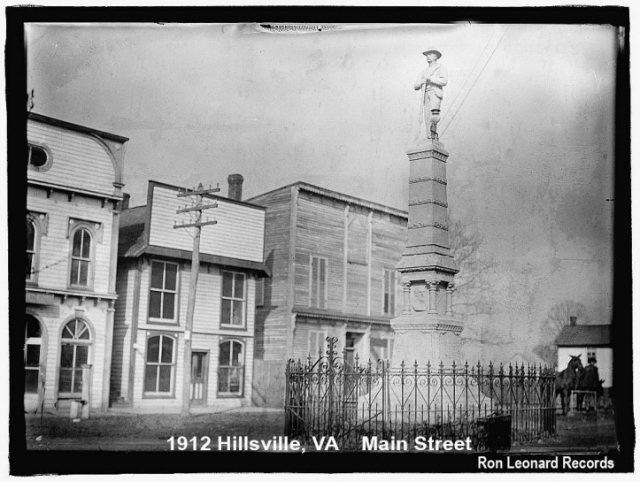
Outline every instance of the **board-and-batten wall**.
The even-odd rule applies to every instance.
[[[206,203],[217,202],[218,208],[203,211],[203,220],[209,218],[217,221],[217,225],[205,227],[202,231],[200,249],[202,253],[260,262],[263,262],[263,249],[265,218],[265,210],[218,199],[206,199]],[[193,247],[193,239],[188,229],[173,229],[174,223],[192,223],[192,218],[187,214],[176,214],[177,210],[189,203],[188,198],[177,198],[179,190],[157,185],[153,187],[151,217],[149,231],[149,244],[152,245],[191,251]]]
[[[257,308],[256,319],[256,348],[255,355],[256,359],[277,361],[282,362],[286,357],[287,336],[291,323],[291,313],[289,309],[289,255],[291,208],[291,189],[282,189],[254,199],[252,202],[267,207],[265,231],[265,262],[272,275],[264,280],[264,298],[265,306]]]
[[[110,194],[114,193],[115,170],[112,160],[105,149],[98,141],[89,135],[34,121],[28,119],[27,126],[27,137],[29,142],[49,148],[54,161],[49,169],[41,171],[28,169],[28,178],[38,181],[52,183],[105,194]]]
[[[255,277],[246,275],[246,327],[241,329],[229,329],[220,326],[221,290],[222,271],[219,267],[203,264],[200,268],[194,315],[192,351],[208,351],[209,358],[207,406],[231,406],[248,403],[250,398],[253,368],[253,341],[255,294]],[[181,394],[183,374],[184,324],[186,316],[191,264],[183,261],[174,261],[180,266],[178,280],[178,324],[148,322],[149,283],[151,268],[150,259],[142,262],[138,308],[138,326],[136,348],[134,352],[135,370],[133,388],[133,406],[156,411],[174,411],[181,406]],[[121,298],[117,302],[115,324],[112,387],[119,389],[121,398],[128,398],[130,338],[134,304],[133,299],[137,262],[123,262],[118,271],[118,283]],[[143,395],[143,386],[146,357],[146,337],[163,332],[177,338],[173,382],[173,390],[170,396],[152,397]],[[217,375],[219,343],[228,338],[238,339],[245,344],[245,375],[243,397],[217,398]],[[163,261],[175,262],[166,257]]]
[[[383,279],[385,269],[394,269],[400,258],[406,239],[406,220],[373,210],[350,204],[345,216],[345,203],[301,191],[297,208],[296,267],[295,305],[309,306],[309,260],[311,255],[325,257],[328,261],[328,292],[326,309],[354,314],[377,316],[383,315]],[[401,308],[400,276],[396,273],[396,314]],[[345,257],[345,223],[347,238],[347,252]],[[347,279],[345,288],[345,270]]]

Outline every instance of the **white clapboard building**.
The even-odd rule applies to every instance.
[[[74,399],[90,410],[108,408],[109,399],[109,381],[114,312],[119,213],[125,145],[127,138],[30,112],[27,123],[27,142],[26,258],[25,327],[24,361],[25,365],[25,410],[64,410],[67,414]]]
[[[188,215],[175,213],[186,204],[185,197],[177,197],[180,188],[150,180],[146,205],[125,209],[122,214],[117,279],[118,299],[116,309],[111,387],[112,407],[126,407],[149,412],[173,412],[181,410],[184,363],[185,322],[189,292],[193,238],[191,229],[174,229],[174,223],[190,222]],[[203,227],[200,248],[200,268],[192,331],[191,406],[194,410],[210,410],[251,404],[256,280],[266,275],[263,259],[265,208],[240,201],[242,176],[232,175],[230,179],[230,197],[207,195],[209,203],[217,202],[218,208],[204,211],[203,216],[216,220],[217,224]]]

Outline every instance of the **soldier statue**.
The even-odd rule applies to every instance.
[[[441,52],[435,49],[429,49],[422,53],[426,56],[427,64],[426,70],[422,71],[415,84],[413,89],[422,91],[420,124],[423,120],[426,128],[428,118],[430,122],[429,132],[427,132],[427,137],[431,139],[438,139],[437,125],[440,120],[440,109],[443,96],[443,88],[447,83],[447,73],[445,67],[437,61],[442,57]]]

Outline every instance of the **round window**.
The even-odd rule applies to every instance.
[[[40,168],[46,166],[48,159],[48,155],[45,149],[41,148],[43,147],[29,145],[29,164],[34,167]]]

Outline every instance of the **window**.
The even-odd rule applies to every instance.
[[[144,389],[145,394],[170,394],[173,390],[174,352],[175,339],[167,335],[150,336],[147,341],[146,359]]]
[[[376,361],[380,360],[387,361],[391,359],[391,354],[392,340],[388,339],[381,339],[372,337],[370,344],[370,357],[372,361]]]
[[[384,270],[383,303],[383,314],[393,316],[395,312],[395,305],[396,283],[396,274],[395,270],[386,269]]]
[[[70,286],[81,287],[88,287],[90,283],[90,275],[92,251],[92,237],[88,229],[80,228],[73,233],[72,242],[71,267],[70,272]]]
[[[37,267],[36,248],[37,229],[35,223],[31,220],[27,218],[26,225],[26,281],[34,281]]]
[[[315,256],[310,256],[310,280],[309,284],[310,288],[309,306],[322,309],[326,308],[327,296],[327,259]]]
[[[218,390],[218,394],[237,395],[242,396],[243,391],[244,373],[244,346],[242,342],[235,340],[228,340],[223,342],[219,346]]]
[[[261,278],[256,280],[256,292],[255,296],[256,298],[256,307],[260,307],[264,306],[265,302],[264,296],[265,296],[265,278]]]
[[[178,265],[173,263],[158,261],[152,261],[151,266],[150,296],[149,305],[149,319],[158,322],[175,322],[176,318],[177,279]]]
[[[59,380],[59,393],[65,395],[80,396],[82,392],[83,376],[82,366],[89,363],[89,352],[91,344],[91,337],[88,325],[83,320],[76,318],[67,323],[62,331],[60,373]]]
[[[245,323],[245,275],[242,273],[223,271],[222,276],[222,307],[221,324],[242,327]]]
[[[37,170],[47,170],[50,166],[50,157],[49,153],[47,149],[43,147],[29,144],[28,149],[28,165],[33,168]]]
[[[37,393],[38,389],[40,370],[41,351],[42,341],[42,335],[41,326],[38,320],[34,317],[26,314],[25,327],[24,365],[25,367],[25,393]]]
[[[319,356],[324,356],[327,349],[326,340],[327,333],[323,331],[314,330],[310,330],[309,333],[308,347],[309,353],[312,359],[314,359]]]

